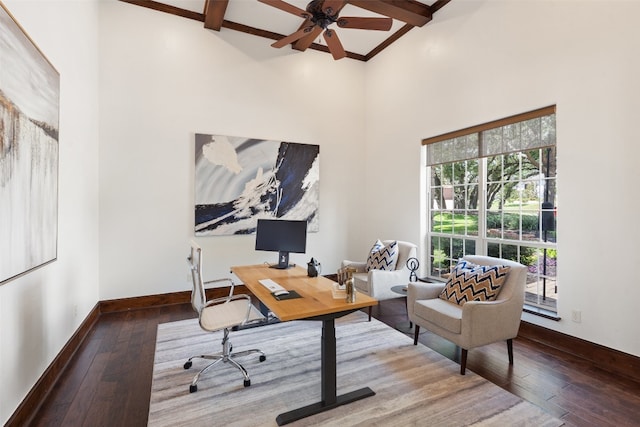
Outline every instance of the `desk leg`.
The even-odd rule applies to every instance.
[[[337,384],[336,377],[337,362],[336,353],[335,319],[323,320],[321,346],[321,401],[326,405],[332,405],[336,403]]]
[[[323,320],[321,344],[321,401],[307,406],[284,413],[277,416],[276,421],[279,426],[284,425],[309,416],[332,409],[336,407],[375,395],[375,393],[368,387],[363,388],[343,395],[337,396],[336,376],[336,351],[335,318]]]

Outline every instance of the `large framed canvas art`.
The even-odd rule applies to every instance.
[[[195,134],[195,236],[249,234],[254,233],[258,218],[273,218],[308,221],[308,231],[318,231],[319,187],[319,146],[306,144],[221,135]]]
[[[0,1],[0,284],[57,259],[58,210],[58,137],[60,80],[58,72],[40,51]]]

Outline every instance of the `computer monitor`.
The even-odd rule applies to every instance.
[[[278,263],[271,266],[274,268],[285,269],[290,267],[289,262],[289,252],[305,253],[306,249],[306,244],[307,222],[303,220],[258,219],[256,233],[255,250],[268,251],[278,251]]]

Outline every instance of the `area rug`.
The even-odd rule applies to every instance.
[[[502,389],[469,370],[464,376],[459,374],[459,365],[422,345],[414,346],[411,338],[374,319],[370,323],[363,312],[355,312],[336,321],[338,395],[369,386],[377,395],[289,424],[295,426],[557,426],[563,423],[538,407]],[[267,361],[260,363],[257,355],[245,356],[241,361],[251,376],[251,386],[244,388],[241,373],[228,364],[218,365],[204,375],[198,384],[198,392],[189,393],[189,385],[194,375],[205,365],[206,361],[196,359],[192,368],[186,371],[182,366],[190,356],[216,352],[220,347],[221,333],[204,333],[195,319],[158,325],[148,425],[155,426],[276,426],[276,415],[320,400],[320,349],[321,321],[295,321],[232,332],[231,337],[235,350],[259,348],[267,354]]]

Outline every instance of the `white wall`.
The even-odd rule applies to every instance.
[[[640,55],[640,28],[637,24],[640,2],[618,1],[472,1],[456,0],[438,12],[434,21],[421,29],[414,29],[368,65],[366,70],[367,106],[367,177],[371,177],[384,166],[403,178],[367,188],[368,210],[375,212],[380,206],[374,194],[385,193],[385,205],[406,207],[405,222],[390,223],[382,213],[370,217],[366,230],[389,230],[388,234],[411,235],[419,221],[419,164],[421,139],[549,105],[557,104],[559,271],[559,323],[525,314],[527,321],[629,353],[640,356],[640,336],[635,330],[640,322],[640,312],[637,308],[640,292],[633,271],[640,260],[638,216],[640,201],[635,187],[639,181],[640,131],[636,121],[640,113]],[[571,322],[571,310],[582,311],[582,323]]]
[[[37,380],[98,301],[98,169],[97,155],[98,151],[97,56],[97,7],[94,1],[55,1],[2,0],[5,5],[60,73],[61,99],[60,98],[58,260],[31,273],[0,286],[0,410],[0,424],[4,424]]]
[[[100,300],[190,290],[186,260],[189,240],[194,236],[194,132],[272,139],[320,145],[320,232],[309,234],[307,255],[291,254],[294,262],[305,264],[311,256],[321,260],[325,271],[335,271],[346,252],[357,216],[364,166],[362,155],[364,144],[364,64],[353,60],[334,61],[329,55],[312,51],[301,53],[287,48],[279,50],[268,47],[271,41],[224,29],[219,33],[203,29],[202,23],[119,2],[103,2],[100,13]],[[211,236],[195,239],[204,247],[205,277],[228,277],[230,266],[276,260],[277,254],[253,251],[254,236]]]
[[[420,139],[555,103],[557,107],[559,183],[560,323],[529,316],[528,321],[640,356],[636,303],[640,295],[629,271],[638,263],[637,193],[639,141],[634,119],[638,116],[639,32],[633,18],[640,15],[640,3],[619,1],[453,1],[441,10],[432,24],[413,30],[366,65],[352,60],[333,61],[328,54],[269,49],[269,41],[226,30],[219,33],[204,30],[201,23],[110,0],[3,0],[8,7],[61,73],[59,261],[0,287],[0,421],[4,423],[98,300],[187,290],[185,259],[189,239],[193,236],[193,170],[194,132],[215,133],[320,144],[321,154],[320,233],[310,235],[307,255],[291,255],[298,264],[313,256],[322,261],[325,272],[335,271],[341,259],[361,257],[376,237],[420,241]],[[270,260],[268,253],[254,252],[252,236],[198,238],[206,251],[205,275],[227,275],[229,265]],[[582,324],[570,322],[572,309],[582,310]]]

